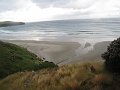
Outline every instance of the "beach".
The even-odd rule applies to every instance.
[[[59,65],[75,63],[82,61],[93,60],[101,60],[101,54],[105,52],[107,49],[107,47],[111,41],[119,37],[120,33],[119,31],[120,25],[120,19],[103,19],[98,20],[94,19],[81,19],[79,20],[60,20],[54,21],[36,22],[26,23],[25,25],[8,27],[1,27],[0,30],[0,40],[16,44],[25,48],[26,48],[33,53],[34,53],[39,57],[44,60],[50,61],[55,63]]]
[[[68,64],[77,63],[81,61],[94,60],[101,60],[101,54],[107,50],[107,46],[109,45],[110,41],[106,41],[98,42],[93,45],[92,44],[87,42],[85,45],[84,43],[84,45],[77,42],[65,42],[49,41],[37,41],[27,40],[29,41],[25,40],[8,40],[4,42],[7,42],[12,43],[20,46],[25,48],[31,52],[35,54],[42,59],[48,61],[54,62],[56,64],[61,65]]]

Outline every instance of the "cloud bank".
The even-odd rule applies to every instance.
[[[107,18],[120,17],[120,0],[1,0],[0,3],[0,21],[10,20],[15,21],[23,21],[27,22],[38,21],[52,20],[67,19],[75,19],[92,18]]]

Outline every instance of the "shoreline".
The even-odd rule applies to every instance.
[[[93,45],[91,43],[87,43],[87,45],[86,46],[81,44],[78,42],[65,42],[49,41],[36,41],[30,40],[32,41],[28,40],[3,40],[6,42],[12,43],[18,45],[22,47],[27,48],[27,50],[35,54],[39,57],[45,60],[53,62],[56,64],[60,65],[76,63],[83,61],[94,60],[101,60],[100,55],[107,50],[107,46],[109,45],[110,41],[106,41],[98,42]]]
[[[39,57],[48,61],[54,62],[54,63],[59,65],[61,62],[68,60],[74,57],[72,56],[75,56],[75,50],[81,46],[78,42],[57,42],[51,41],[53,42],[49,41],[30,41],[22,40],[24,41],[18,40],[7,40],[4,42],[7,42],[15,44],[25,48],[27,48],[27,50],[35,54]]]

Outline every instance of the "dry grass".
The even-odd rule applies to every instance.
[[[35,72],[20,72],[12,75],[0,81],[0,90],[113,90],[108,88],[111,88],[113,83],[113,79],[112,76],[106,73],[105,74],[104,66],[102,62],[93,62],[91,63],[74,64],[72,65],[65,65],[58,68],[50,69],[46,69]],[[108,89],[103,89],[103,88],[107,88]],[[92,69],[94,70],[91,70]]]

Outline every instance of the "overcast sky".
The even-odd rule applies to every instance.
[[[0,0],[0,21],[12,20],[13,21],[24,21],[26,22],[50,20],[68,19],[76,19],[93,18],[107,18],[120,17],[120,0]]]

